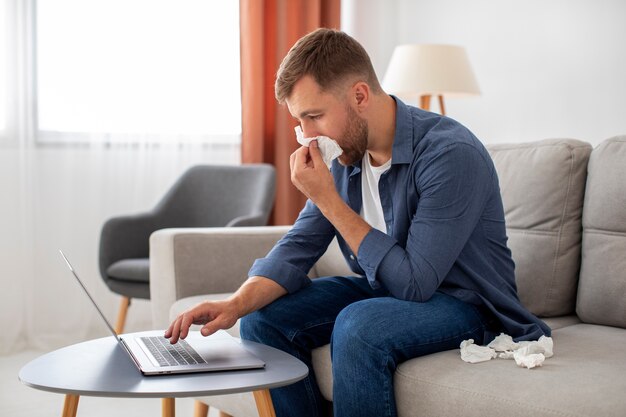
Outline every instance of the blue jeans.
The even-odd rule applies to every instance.
[[[458,348],[461,341],[471,338],[481,344],[489,320],[474,306],[438,292],[427,302],[421,303],[400,300],[390,297],[385,289],[373,290],[366,279],[354,277],[328,277],[313,280],[311,285],[277,300],[265,307],[243,318],[241,322],[241,338],[262,343],[287,352],[303,361],[309,368],[309,376],[300,382],[284,387],[270,390],[277,416],[328,416],[329,405],[320,394],[310,358],[312,350],[330,343],[333,369],[333,408],[335,417],[360,416],[397,416],[392,378],[398,364],[412,358],[436,352]]]

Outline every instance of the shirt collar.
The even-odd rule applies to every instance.
[[[396,121],[394,139],[392,149],[392,165],[397,164],[407,164],[411,162],[413,150],[413,127],[411,114],[406,104],[396,97],[392,95],[390,96],[396,101]],[[352,169],[350,176],[355,175],[361,172],[361,159],[352,165]]]
[[[395,132],[392,150],[392,164],[407,164],[411,162],[413,153],[413,126],[411,114],[407,105],[403,103],[400,99],[392,95],[391,97],[396,101],[396,119]]]

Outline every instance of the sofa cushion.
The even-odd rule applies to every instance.
[[[530,143],[506,145],[492,145],[488,147],[498,173],[506,218],[508,241],[516,267],[516,281],[521,302],[535,315],[545,317],[566,315],[574,312],[580,263],[581,227],[582,209],[588,159],[592,149],[590,145],[581,141],[565,139],[552,139]]]
[[[578,324],[553,331],[555,355],[544,362],[543,367],[530,370],[516,367],[514,360],[498,359],[483,363],[471,364],[462,362],[457,349],[410,360],[400,365],[396,371],[394,382],[399,416],[423,415],[428,416],[524,417],[555,416],[626,416],[626,350],[612,347],[620,347],[626,343],[626,332],[616,328],[584,324]]]
[[[331,242],[326,251],[319,260],[315,263],[308,275],[312,278],[328,276],[349,276],[354,274],[349,267],[340,249],[337,239],[335,237]]]
[[[333,399],[333,393],[332,366],[330,350],[330,345],[326,345],[313,350],[312,355],[313,368],[321,392],[323,397],[330,401]],[[576,315],[565,316],[545,319],[546,324],[553,330],[554,330],[581,323],[579,319]]]
[[[589,163],[589,169],[583,217],[582,261],[577,306],[577,313],[583,322],[626,327],[626,135],[609,139],[593,150]]]

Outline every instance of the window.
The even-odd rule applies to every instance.
[[[0,136],[3,136],[2,132],[6,130],[6,105],[8,98],[6,89],[8,84],[6,68],[7,42],[7,29],[8,25],[6,13],[6,6],[5,1],[0,0]]]
[[[39,143],[62,142],[194,142],[239,143],[241,130],[240,77],[239,70],[239,1],[173,0],[45,0],[37,2],[36,30],[37,118]]]

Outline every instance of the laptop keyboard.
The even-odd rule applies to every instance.
[[[177,343],[173,345],[169,343],[169,340],[162,337],[141,337],[141,339],[150,352],[161,366],[189,365],[207,363],[185,340],[181,339]]]

